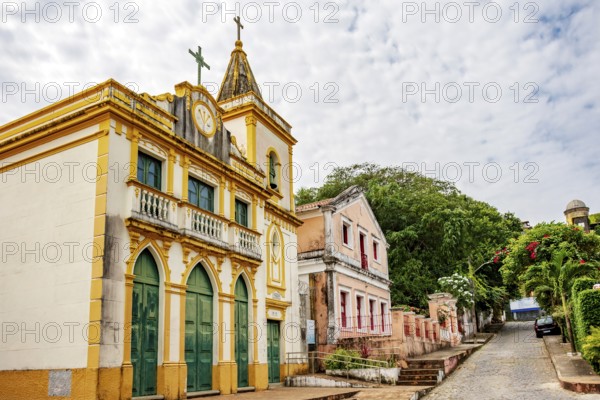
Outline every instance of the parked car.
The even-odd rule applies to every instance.
[[[560,334],[561,332],[559,325],[553,320],[552,316],[544,316],[537,319],[534,324],[534,328],[537,338],[541,338],[545,334]]]

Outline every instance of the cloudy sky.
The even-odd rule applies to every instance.
[[[210,69],[203,72],[203,84],[216,95],[236,39],[235,14],[240,13],[243,23],[242,40],[265,100],[293,126],[296,139],[295,158],[302,168],[299,186],[319,186],[333,166],[364,162],[403,166],[433,177],[453,181],[465,193],[532,222],[562,220],[564,207],[571,198],[582,198],[594,212],[600,212],[598,152],[600,117],[600,2],[592,0],[435,2],[338,0],[217,2],[201,1],[62,2],[2,2],[0,34],[2,52],[0,74],[2,84],[0,125],[111,77],[139,92],[157,94],[172,91],[175,84],[186,80],[196,84],[196,64],[187,51],[200,45]]]

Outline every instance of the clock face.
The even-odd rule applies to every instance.
[[[215,134],[216,128],[217,123],[214,115],[206,103],[200,101],[196,101],[192,108],[192,115],[194,123],[196,127],[204,136],[211,137]]]

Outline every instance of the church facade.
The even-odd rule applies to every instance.
[[[0,127],[0,238],[3,259],[0,268],[0,317],[3,339],[0,345],[0,383],[3,399],[31,398],[126,399],[145,396],[176,400],[211,390],[225,394],[248,390],[262,390],[307,366],[303,364],[285,365],[285,354],[304,350],[297,284],[296,233],[301,223],[294,211],[292,156],[295,142],[290,125],[264,102],[241,43],[238,39],[216,100],[203,86],[185,82],[175,85],[175,92],[159,95],[137,94],[112,79]]]

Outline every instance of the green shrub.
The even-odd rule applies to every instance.
[[[365,357],[361,358],[361,353],[356,350],[349,350],[341,348],[338,348],[335,352],[327,356],[324,361],[325,368],[328,370],[337,370],[356,369],[378,367],[385,367],[381,361],[368,359]],[[381,360],[389,364],[386,366],[391,366],[389,360]],[[395,367],[395,358],[393,361]]]
[[[342,348],[338,348],[335,352],[327,356],[325,360],[324,359],[324,364],[327,370],[343,370],[357,368],[361,368],[357,365],[346,363],[351,362],[355,363],[361,360],[355,359],[360,357],[359,352],[354,350],[347,350]]]
[[[578,344],[581,345],[586,337],[590,334],[590,327],[595,326],[600,327],[600,290],[587,289],[578,293],[574,303],[574,308],[575,334]]]
[[[592,366],[596,372],[596,373],[600,374],[600,328],[596,327],[591,327],[591,334],[586,337],[582,342],[582,355]]]
[[[571,292],[571,297],[573,301],[576,301],[579,293],[585,290],[592,289],[593,285],[600,282],[595,279],[587,277],[582,277],[575,280],[572,287]]]

